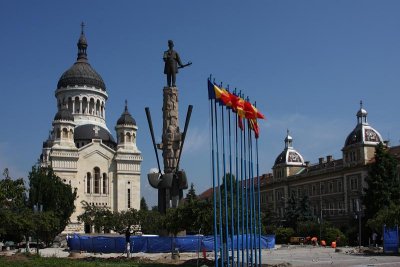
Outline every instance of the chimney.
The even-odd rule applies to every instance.
[[[305,161],[306,168],[307,167],[309,167],[310,161]]]
[[[327,159],[327,163],[330,163],[332,161],[333,157],[332,155],[329,155],[325,158]]]
[[[324,157],[320,157],[319,160],[319,164],[323,164],[324,162]]]

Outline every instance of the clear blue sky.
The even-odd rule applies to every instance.
[[[183,61],[192,61],[193,65],[179,73],[177,80],[179,91],[181,128],[188,104],[194,104],[194,109],[181,165],[186,171],[198,194],[210,186],[209,131],[206,79],[211,74],[219,81],[244,91],[266,116],[267,120],[261,122],[260,153],[260,173],[270,172],[275,158],[283,149],[286,129],[290,129],[295,148],[311,163],[318,161],[318,157],[329,155],[339,158],[346,137],[355,126],[359,101],[363,100],[370,124],[394,145],[399,145],[400,135],[399,111],[400,87],[400,1],[250,1],[122,1],[34,1],[2,0],[0,4],[0,80],[1,94],[0,117],[0,169],[9,168],[11,177],[25,177],[41,153],[42,142],[47,138],[56,109],[55,90],[59,77],[75,62],[81,21],[85,21],[89,61],[105,81],[109,96],[106,108],[107,124],[112,132],[127,99],[130,111],[139,126],[137,144],[143,155],[142,172],[142,194],[151,205],[156,203],[157,193],[148,186],[146,174],[156,164],[144,110],[147,105],[151,109],[157,140],[161,139],[162,91],[165,81],[163,72],[162,52],[167,49],[167,40],[172,39]]]

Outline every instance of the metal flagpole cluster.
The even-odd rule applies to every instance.
[[[259,132],[258,119],[264,119],[264,115],[258,111],[255,105],[251,104],[248,98],[244,101],[244,96],[235,90],[231,93],[228,89],[223,88],[222,84],[216,84],[211,77],[207,80],[210,110],[211,158],[213,193],[213,215],[215,266],[261,266],[261,226],[260,185],[258,158],[258,142]]]

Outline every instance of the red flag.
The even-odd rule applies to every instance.
[[[237,120],[238,118],[238,126],[243,132],[244,128],[243,123],[243,118],[240,117],[238,113],[237,118],[238,116]]]
[[[259,136],[259,126],[257,120],[258,119],[249,119],[250,128],[254,131],[255,137],[257,140]]]
[[[265,116],[257,110],[258,109],[249,102],[247,101],[244,102],[244,107],[245,117],[248,119],[257,119],[257,118],[261,119],[265,119]]]
[[[230,99],[230,95],[228,91],[227,91],[223,88],[221,88],[214,84],[214,89],[215,95],[217,100],[219,100],[225,105],[226,105],[230,106],[231,104]]]

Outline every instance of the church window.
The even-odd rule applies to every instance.
[[[56,132],[56,138],[59,138],[57,139],[61,138],[61,133],[60,129],[57,129]]]
[[[128,209],[131,208],[131,192],[129,188],[127,191],[127,205]]]
[[[124,143],[124,135],[122,132],[120,135],[120,140],[119,141],[120,143]]]
[[[82,103],[82,113],[84,114],[88,113],[88,102],[86,97],[84,97]]]
[[[68,137],[68,130],[65,128],[63,128],[62,133],[62,138],[67,139]]]
[[[106,173],[103,173],[103,194],[107,194],[107,189],[108,185],[107,187],[108,184],[107,177]]]
[[[95,167],[94,170],[94,192],[95,194],[99,194],[100,192],[100,169],[97,167]]]
[[[131,142],[131,134],[128,132],[126,135],[126,140],[128,143]]]
[[[92,98],[91,97],[89,104],[89,113],[90,115],[94,115],[95,105],[94,99]]]
[[[68,105],[67,103],[68,107],[68,109],[72,114],[73,112],[73,108],[72,99],[70,96],[68,99]]]
[[[87,193],[91,193],[91,174],[89,171],[87,174]]]

